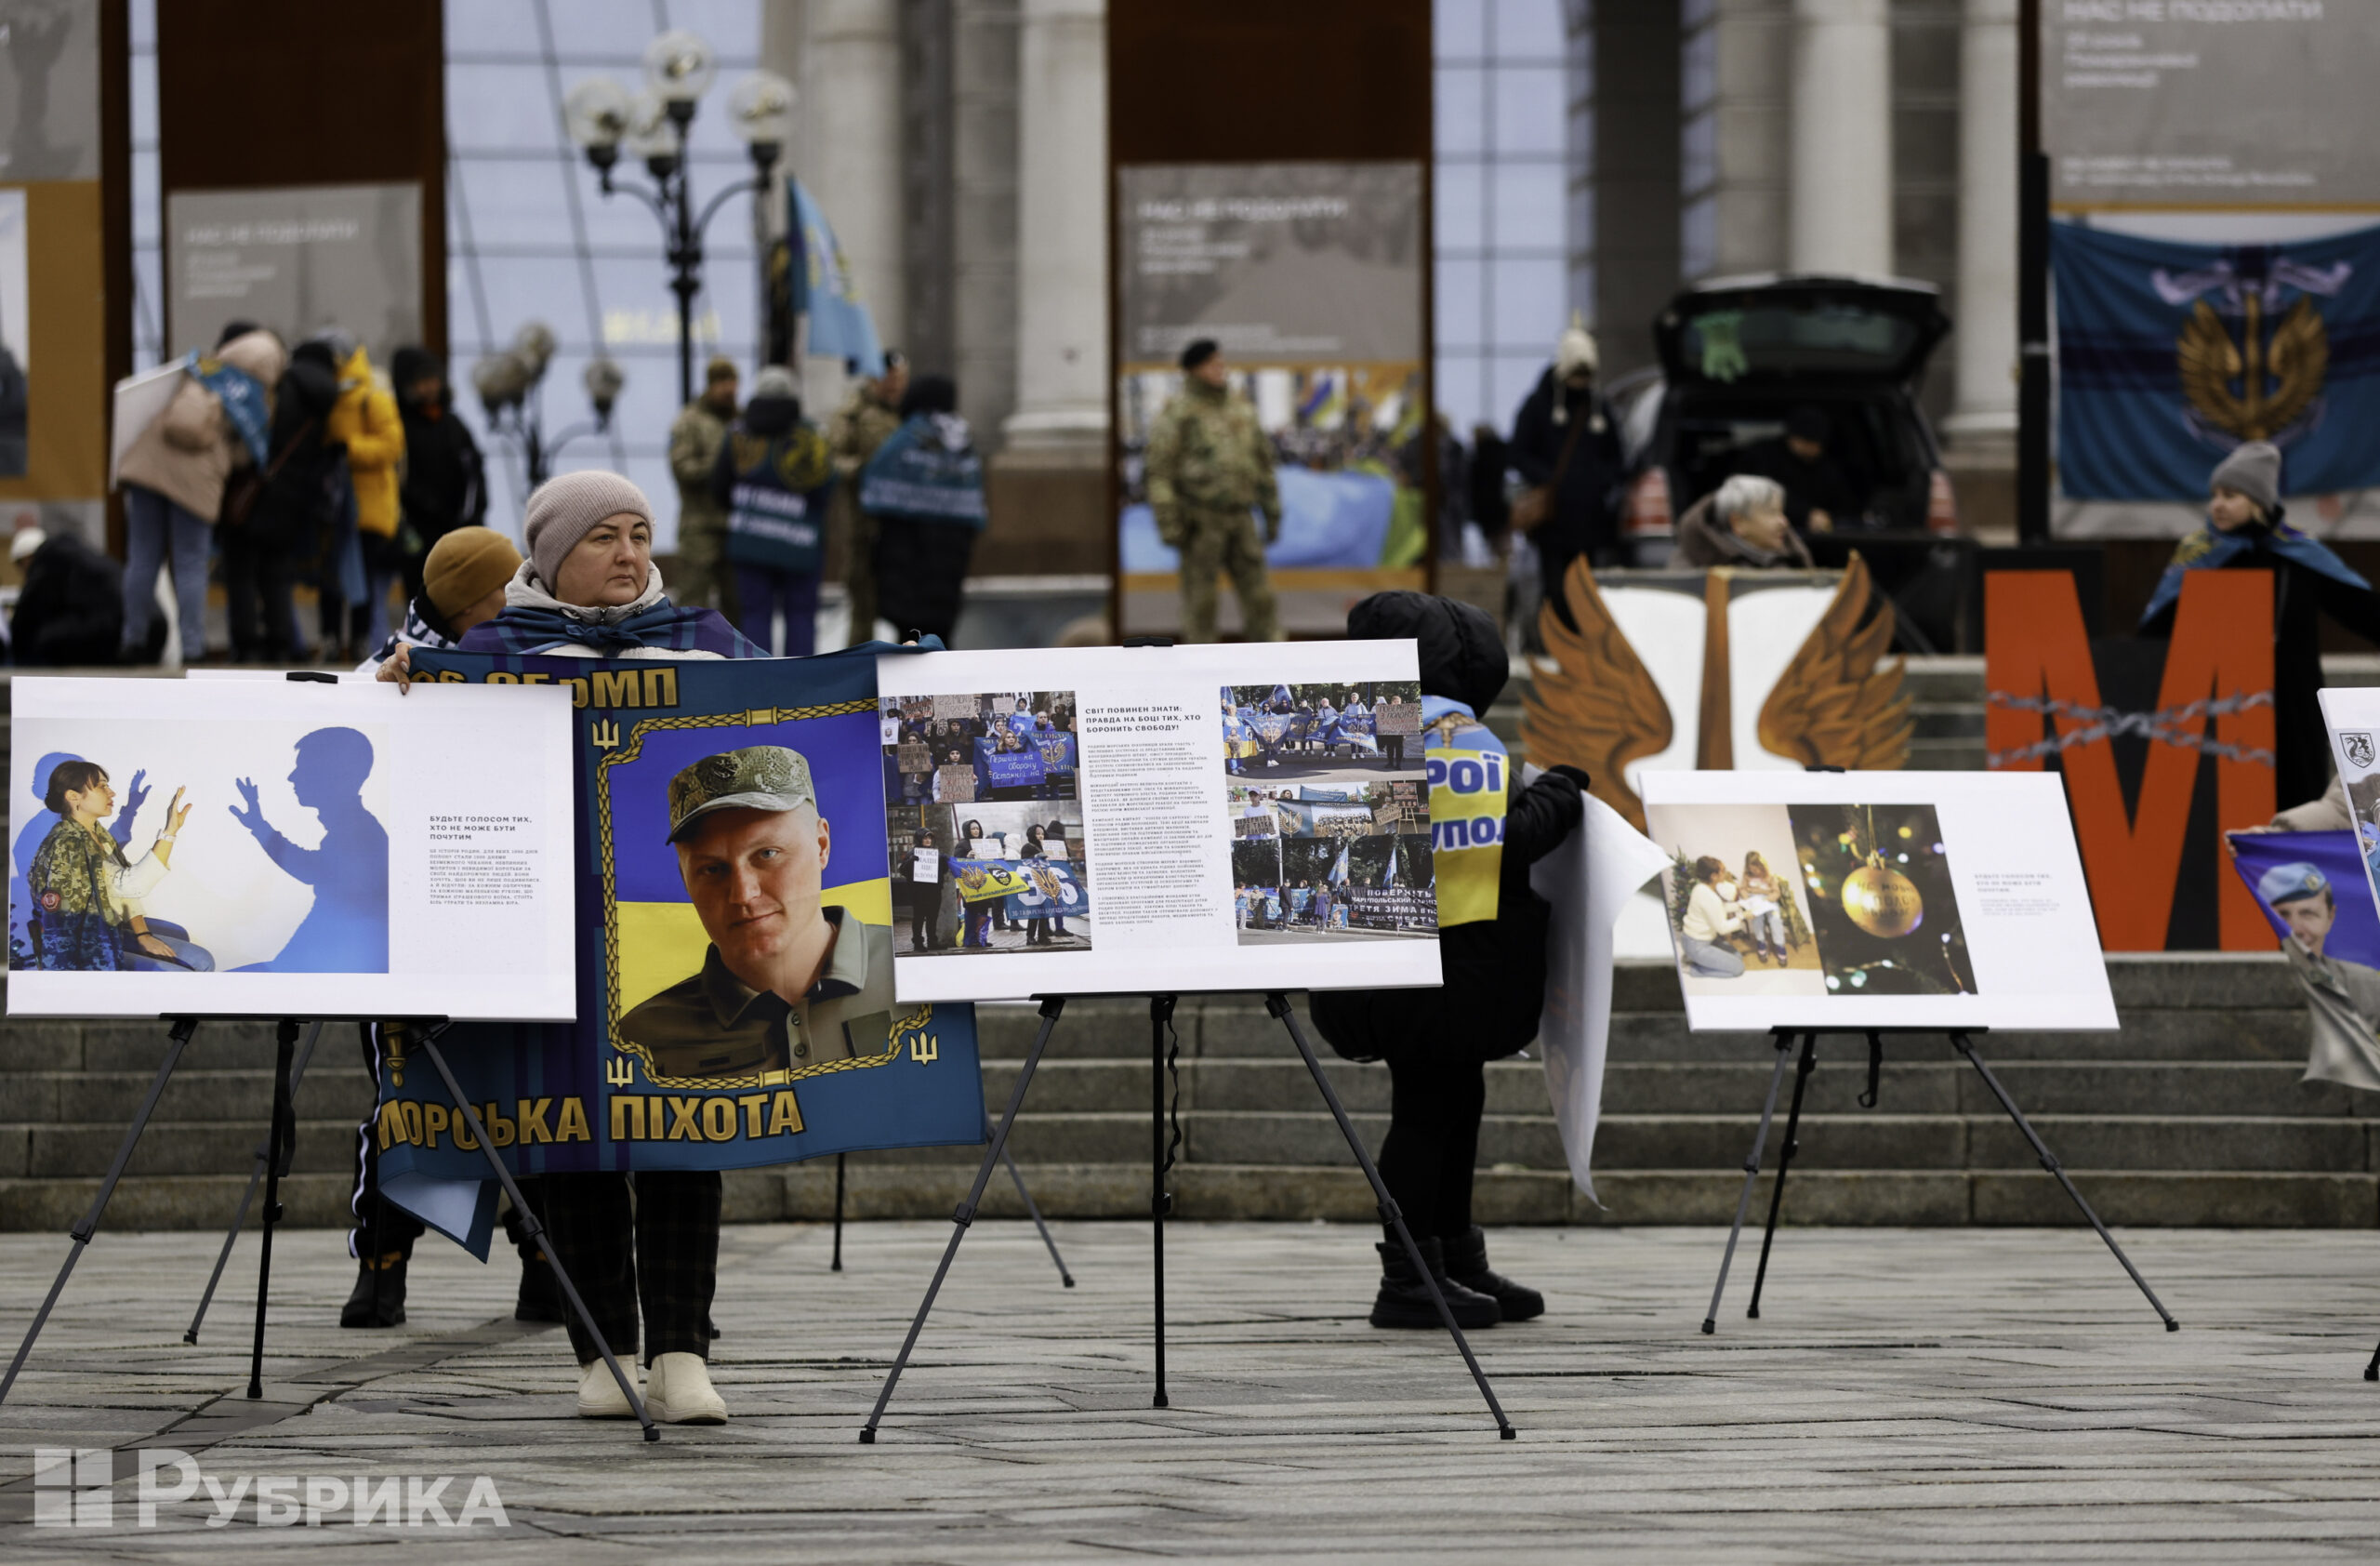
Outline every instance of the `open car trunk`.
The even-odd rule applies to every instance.
[[[1763,274],[1713,280],[1680,293],[1655,323],[1656,347],[1671,386],[1789,387],[1809,398],[1857,386],[1910,386],[1950,325],[1932,285],[1901,280],[1871,281],[1843,277]]]

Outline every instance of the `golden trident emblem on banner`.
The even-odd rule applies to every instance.
[[[2187,399],[2207,421],[2246,441],[2268,439],[2300,418],[2321,389],[2327,369],[2328,349],[2326,327],[2310,297],[2301,294],[2266,338],[2262,332],[2263,300],[2258,288],[2242,290],[2243,337],[2235,344],[2215,311],[2202,298],[2191,310],[2176,345],[2180,378]]]

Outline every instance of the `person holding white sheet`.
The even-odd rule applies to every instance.
[[[1391,1123],[1379,1158],[1380,1173],[1458,1323],[1467,1328],[1532,1319],[1544,1311],[1543,1295],[1492,1270],[1472,1210],[1473,1184],[1486,1096],[1485,1062],[1516,1053],[1533,1040],[1544,1004],[1552,907],[1529,888],[1529,868],[1556,848],[1583,819],[1585,773],[1561,765],[1523,788],[1510,755],[1480,719],[1509,678],[1508,657],[1494,622],[1475,606],[1416,592],[1392,591],[1368,597],[1351,610],[1346,630],[1353,640],[1413,639],[1418,647],[1433,822],[1461,829],[1433,834],[1443,988],[1316,991],[1310,1003],[1316,1029],[1344,1057],[1386,1061],[1392,1079]],[[1440,1321],[1431,1292],[1391,1228],[1380,1249],[1383,1277],[1368,1320],[1378,1327],[1436,1328]]]

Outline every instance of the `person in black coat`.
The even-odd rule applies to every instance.
[[[1790,411],[1782,434],[1745,445],[1735,456],[1731,471],[1769,478],[1785,489],[1785,514],[1793,527],[1805,537],[1862,526],[1866,502],[1864,491],[1835,455],[1832,421],[1818,407],[1804,405]]]
[[[238,661],[283,662],[306,657],[308,651],[297,625],[292,591],[301,564],[311,569],[342,502],[346,476],[342,446],[325,440],[327,417],[338,395],[337,369],[325,344],[311,340],[296,348],[274,394],[266,471],[246,521],[218,524],[232,650]]]
[[[19,665],[42,667],[104,666],[116,663],[124,622],[121,566],[70,530],[50,534],[30,527],[18,534],[12,548],[25,574],[10,625],[14,659]]]
[[[1472,1219],[1473,1185],[1488,1061],[1514,1054],[1535,1039],[1544,999],[1552,909],[1529,888],[1529,869],[1561,843],[1583,818],[1584,773],[1558,766],[1523,788],[1510,766],[1493,916],[1446,925],[1454,852],[1436,853],[1441,989],[1317,991],[1310,998],[1314,1024],[1334,1049],[1348,1059],[1386,1061],[1392,1079],[1391,1124],[1378,1161],[1382,1176],[1461,1324],[1476,1327],[1541,1315],[1543,1297],[1488,1268],[1482,1232]],[[1476,723],[1508,680],[1508,658],[1493,619],[1473,605],[1417,592],[1394,591],[1368,597],[1351,609],[1346,630],[1351,640],[1412,638],[1418,645],[1428,726],[1474,733],[1462,748],[1497,744]],[[1427,1289],[1390,1231],[1381,1250],[1384,1277],[1369,1320],[1377,1326],[1438,1327]]]
[[[983,528],[981,522],[880,512],[876,514],[875,572],[879,589],[879,615],[901,630],[936,636],[949,646],[962,605],[964,583],[972,554]],[[963,421],[957,419],[958,392],[954,381],[945,376],[920,376],[907,390],[898,410],[904,425],[920,417],[936,420],[932,439],[944,449],[940,460],[959,469],[975,458]]]
[[[392,379],[404,437],[405,460],[400,492],[404,572],[409,601],[424,597],[423,562],[440,538],[457,528],[483,524],[487,502],[483,458],[467,426],[454,413],[443,365],[437,356],[419,347],[398,348],[391,360]]]
[[[1592,565],[1624,564],[1616,505],[1625,469],[1617,417],[1594,386],[1598,355],[1592,336],[1575,325],[1562,335],[1555,360],[1517,411],[1506,460],[1528,486],[1553,485],[1551,511],[1530,535],[1540,559],[1540,577],[1547,599],[1559,604],[1561,577],[1572,560],[1584,553]]]

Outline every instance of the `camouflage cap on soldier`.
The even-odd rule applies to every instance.
[[[780,812],[817,803],[809,763],[801,754],[779,746],[754,746],[710,755],[684,768],[671,779],[668,788],[670,823],[669,843],[678,843],[701,817],[719,811],[738,808]]]

